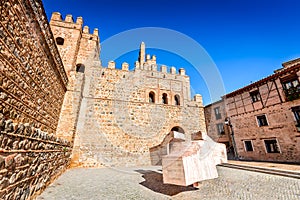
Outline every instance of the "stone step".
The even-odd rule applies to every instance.
[[[224,163],[219,165],[219,166],[224,167],[239,169],[244,170],[257,172],[270,174],[274,175],[278,175],[287,177],[300,179],[300,172],[290,171],[286,170],[274,169],[260,167],[254,166],[231,164],[227,163]]]

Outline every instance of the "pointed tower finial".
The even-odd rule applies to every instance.
[[[143,65],[145,62],[145,44],[143,41],[140,45],[140,46],[139,58],[140,66],[144,66]]]

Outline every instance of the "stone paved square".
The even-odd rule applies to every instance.
[[[204,181],[200,183],[199,188],[195,188],[191,186],[185,187],[163,184],[161,171],[161,167],[136,167],[134,168],[106,168],[92,169],[82,168],[69,170],[60,177],[39,196],[37,200],[54,200],[58,199],[65,200],[80,200],[121,199],[179,199],[203,199],[207,200],[212,199],[232,200],[243,199],[253,199],[257,200],[276,199],[296,200],[300,198],[300,181],[296,179],[279,176],[241,170],[233,169],[218,166],[219,178],[211,180]]]

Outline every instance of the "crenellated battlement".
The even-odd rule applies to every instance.
[[[95,28],[91,34],[90,29],[88,26],[84,26],[83,28],[83,32],[82,37],[84,38],[88,38],[90,40],[99,41],[99,32],[97,28]]]
[[[61,13],[57,12],[53,12],[50,20],[50,24],[54,24],[59,26],[64,27],[75,29],[82,29],[83,23],[83,18],[81,17],[77,17],[76,22],[74,22],[73,16],[69,14],[67,15],[66,16],[64,20],[63,19]]]
[[[178,69],[178,72],[174,66],[169,67],[169,71],[168,68],[168,66],[164,65],[160,65],[154,64],[156,65],[151,65],[151,67],[146,69],[143,69],[143,71],[149,71],[161,73],[166,74],[175,75],[179,75],[186,76],[185,71],[185,69],[183,68]],[[126,71],[130,71],[129,68],[129,64],[125,62],[124,62],[120,65],[122,66],[121,69],[117,69],[116,66],[116,62],[114,61],[109,61],[107,67],[109,69],[121,70]],[[141,70],[140,68],[136,68],[138,60],[137,62],[136,60],[135,64],[135,68],[133,71]]]
[[[97,28],[94,29],[93,32],[90,32],[90,28],[88,26],[84,26],[83,28],[83,18],[80,16],[76,18],[76,22],[74,21],[73,16],[69,14],[67,15],[66,16],[64,20],[60,12],[53,12],[51,17],[50,24],[53,25],[59,26],[64,28],[79,29],[85,36],[90,38],[91,36],[93,39],[94,40],[99,40],[99,32]]]
[[[146,71],[159,72],[164,74],[179,75],[185,76],[185,70],[184,68],[180,68],[178,71],[178,74],[176,69],[174,66],[170,66],[168,71],[168,67],[165,65],[160,65],[160,66],[156,63],[156,59],[157,59],[155,55],[145,54],[145,44],[143,41],[140,46],[139,58],[138,59],[135,63],[135,66],[134,71],[140,71],[138,70]],[[129,71],[129,64],[125,62],[122,63],[122,68],[120,69],[116,69],[116,65],[115,61],[109,61],[108,64],[107,68],[110,69],[114,69],[118,70]]]

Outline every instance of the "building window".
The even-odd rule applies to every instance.
[[[253,151],[253,147],[252,142],[251,140],[246,141],[245,139],[244,143],[245,151],[249,152],[252,151]]]
[[[180,105],[180,96],[179,95],[175,95],[174,99],[175,97],[175,105]]]
[[[214,110],[216,119],[221,119],[220,107],[216,107]]]
[[[85,69],[85,66],[82,64],[77,64],[76,67],[76,72],[84,73]]]
[[[299,98],[300,96],[300,87],[297,74],[292,76],[290,76],[283,79],[281,79],[281,81],[286,97],[288,101],[291,101]]]
[[[281,80],[283,87],[283,88],[287,90],[291,88],[296,87],[300,84],[299,83],[297,75],[293,75],[295,76],[291,76]]]
[[[294,115],[296,122],[296,127],[298,132],[300,132],[300,106],[295,106],[297,107],[292,107],[292,111]]]
[[[265,114],[263,115],[256,116],[258,124],[259,127],[264,126],[268,126],[268,122]]]
[[[220,135],[224,135],[225,134],[224,130],[224,126],[223,123],[220,123],[218,124],[217,125],[218,134]]]
[[[166,93],[163,93],[162,100],[163,105],[164,104],[168,104],[168,97]]]
[[[61,37],[57,37],[56,40],[56,44],[59,45],[63,45],[64,43],[64,39]]]
[[[149,95],[149,103],[155,103],[155,93],[154,92],[150,92]]]
[[[260,94],[258,90],[257,90],[250,92],[250,97],[251,95],[252,102],[256,102],[260,100],[261,99]]]
[[[279,146],[276,139],[270,139],[268,140],[264,140],[265,145],[267,153],[280,153]]]

